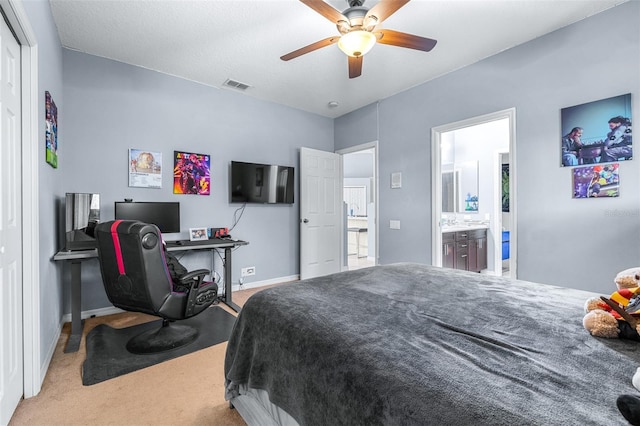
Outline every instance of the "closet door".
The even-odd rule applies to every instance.
[[[0,347],[0,424],[7,424],[23,394],[23,372],[22,267],[22,230],[21,163],[21,120],[20,47],[5,21],[0,18],[0,186],[2,190],[0,201],[0,334],[2,343]]]

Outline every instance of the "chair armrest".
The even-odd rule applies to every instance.
[[[206,269],[199,269],[190,272],[181,277],[179,281],[184,285],[187,285],[190,289],[188,294],[187,303],[185,310],[185,318],[193,317],[197,297],[199,288],[202,282],[203,282],[204,276],[210,273],[210,271]]]
[[[189,288],[191,285],[187,283],[198,276],[200,282],[203,280],[204,276],[209,274],[211,270],[205,269],[196,269],[198,270],[191,271],[179,278],[180,283],[184,284],[188,284]]]

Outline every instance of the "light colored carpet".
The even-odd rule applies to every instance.
[[[10,426],[29,425],[216,425],[247,425],[233,408],[224,399],[224,374],[223,370],[226,342],[91,386],[83,386],[81,376],[82,364],[86,356],[85,347],[86,333],[102,322],[117,328],[125,327],[156,319],[152,316],[135,313],[122,313],[85,320],[84,333],[79,352],[67,354],[63,351],[69,336],[70,324],[64,326],[40,393],[34,397],[21,401],[9,424]],[[241,306],[253,294],[268,287],[233,292],[233,301]],[[232,313],[224,304],[218,305]]]

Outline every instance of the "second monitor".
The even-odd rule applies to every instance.
[[[181,231],[180,226],[180,202],[133,202],[126,201],[124,202],[115,202],[115,220],[137,220],[147,223],[155,224],[162,233],[177,233]]]

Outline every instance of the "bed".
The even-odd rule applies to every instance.
[[[225,361],[226,397],[250,425],[469,425],[627,425],[616,406],[616,398],[623,393],[637,394],[630,381],[640,363],[640,343],[630,340],[593,338],[582,326],[584,300],[594,294],[571,289],[418,264],[405,263],[373,267],[310,279],[263,290],[249,298],[238,317],[228,344]]]

